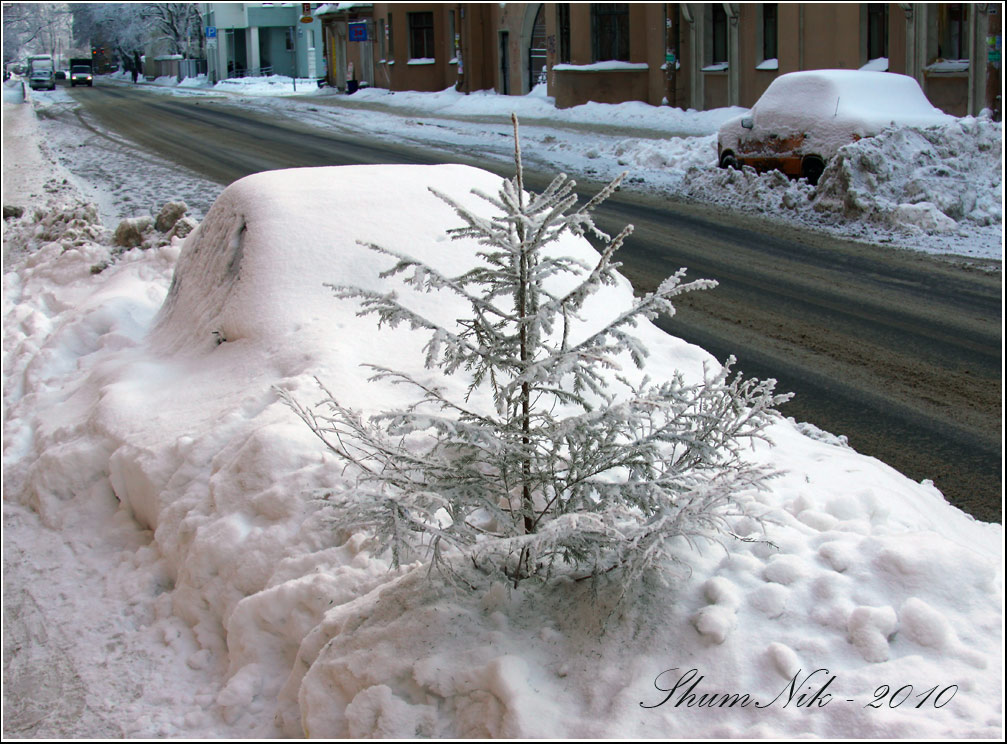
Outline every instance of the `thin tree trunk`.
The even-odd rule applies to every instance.
[[[525,380],[521,386],[521,420],[522,442],[521,466],[522,476],[522,505],[524,530],[526,534],[533,532],[536,524],[531,483],[532,468],[531,463],[531,425],[530,384]],[[527,320],[529,312],[529,295],[530,267],[525,227],[522,222],[517,222],[516,227],[519,244],[519,285],[516,300],[519,322],[519,343],[520,373],[524,374],[530,364],[531,352],[529,345]],[[520,210],[523,213],[523,178],[517,117],[512,113],[512,121],[514,130],[517,197]]]

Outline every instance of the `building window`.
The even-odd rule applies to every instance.
[[[867,59],[871,60],[888,57],[888,4],[868,4],[867,9]]]
[[[939,4],[938,9],[938,58],[950,60],[961,60],[968,59],[969,55],[968,43],[967,10],[966,4],[958,3],[951,4]]]
[[[591,6],[593,62],[612,60],[629,61],[629,7],[627,3],[593,3]]]
[[[387,46],[386,27],[384,19],[377,19],[377,31],[379,47],[379,60],[386,60],[387,56]]]
[[[394,27],[393,20],[393,16],[390,11],[387,15],[387,59],[394,60],[395,53],[394,50],[394,37],[393,33]]]
[[[571,61],[570,48],[570,3],[557,3],[557,22],[559,63],[568,63]]]
[[[728,60],[727,48],[728,26],[727,16],[722,3],[716,3],[709,6],[710,12],[707,16],[709,23],[707,27],[706,64],[711,65],[727,64]]]
[[[778,59],[777,43],[778,33],[777,29],[778,27],[777,4],[767,4],[762,4],[762,61],[769,60]]]
[[[407,14],[409,27],[410,41],[410,59],[431,59],[435,56],[433,43],[434,35],[433,12],[415,12]]]
[[[287,27],[285,37],[285,47],[287,51],[293,51],[295,47],[294,45],[295,41],[294,36],[294,27]]]

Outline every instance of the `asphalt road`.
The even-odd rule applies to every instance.
[[[777,378],[780,389],[796,393],[781,412],[844,436],[856,450],[883,460],[916,480],[931,478],[953,504],[985,521],[1002,521],[1002,273],[977,270],[957,261],[848,242],[771,222],[623,190],[599,210],[598,223],[614,232],[630,221],[637,229],[621,252],[624,273],[641,290],[653,289],[661,279],[685,265],[691,276],[718,279],[720,287],[680,298],[678,315],[659,323],[670,332],[702,346],[722,360],[732,353],[746,375]],[[324,130],[244,110],[221,101],[153,95],[122,86],[101,86],[71,92],[93,120],[144,148],[223,185],[252,172],[287,167],[354,164],[467,162],[510,176],[496,162],[482,162],[477,155],[418,150],[365,139],[361,134]],[[531,188],[545,184],[548,175],[529,173],[526,178]]]

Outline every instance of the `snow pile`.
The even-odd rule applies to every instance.
[[[526,149],[534,151],[538,159],[565,163],[577,158],[588,161],[588,165],[580,164],[578,169],[596,177],[613,178],[628,169],[627,184],[638,184],[648,180],[673,189],[676,180],[680,181],[685,172],[693,168],[708,168],[716,165],[716,135],[654,139],[608,138],[591,143],[584,149],[584,143],[570,137],[547,135],[537,139],[534,134],[526,138],[534,144]],[[657,171],[653,180],[641,175]]]
[[[816,189],[802,180],[792,181],[774,170],[760,175],[750,168],[739,170],[691,166],[683,178],[683,193],[690,198],[731,205],[751,211],[790,216],[824,228],[830,225],[856,235],[880,228],[910,235],[937,234],[972,236],[976,230],[999,233],[1002,229],[1002,125],[985,117],[968,117],[933,128],[890,128],[873,137],[866,137],[840,148],[836,157],[828,164]]]
[[[220,735],[225,731],[218,716],[203,715],[199,701],[214,699],[222,672],[197,654],[200,650],[189,626],[172,610],[171,595],[175,569],[166,562],[151,533],[143,531],[118,502],[108,480],[108,450],[102,429],[83,414],[94,403],[98,388],[86,379],[102,361],[125,353],[141,342],[162,300],[179,252],[179,242],[151,250],[136,248],[122,252],[108,270],[96,275],[93,268],[109,261],[120,248],[109,245],[110,231],[94,221],[94,206],[78,203],[49,209],[37,223],[32,212],[5,230],[5,247],[18,257],[13,265],[5,261],[3,281],[4,467],[4,735],[50,738],[170,737],[181,729],[196,737]]]
[[[26,94],[25,91],[27,87],[20,79],[13,78],[3,81],[2,89],[3,93],[3,101],[6,103],[18,104],[23,102]]]
[[[317,78],[294,78],[282,75],[269,75],[267,76],[252,76],[241,78],[230,78],[222,80],[211,86],[213,90],[260,96],[285,95],[316,93],[320,91]],[[191,81],[186,87],[197,87]]]
[[[39,251],[81,251],[89,254],[103,251],[103,244],[109,242],[108,232],[101,224],[94,204],[77,202],[71,206],[59,208],[30,208],[20,216],[5,222],[4,240],[16,251],[32,255],[35,261]]]
[[[703,111],[685,110],[664,106],[653,106],[637,101],[614,104],[591,102],[565,109],[556,109],[554,98],[546,96],[544,85],[538,85],[526,96],[503,95],[491,90],[476,91],[466,95],[453,87],[434,93],[407,91],[394,92],[380,88],[370,88],[354,93],[350,100],[374,101],[390,107],[440,116],[500,116],[506,121],[513,112],[527,123],[545,118],[557,123],[598,125],[663,131],[681,136],[697,136],[712,133],[725,121],[740,114],[744,109],[732,107]]]
[[[947,232],[955,230],[961,221],[983,226],[1002,225],[1002,124],[983,117],[966,117],[937,127],[888,129],[876,137],[866,138],[842,148],[823,174],[815,200],[815,210],[825,213],[838,213],[849,219],[864,219],[887,226],[927,232]]]
[[[296,692],[305,732],[315,736],[612,737],[724,738],[998,736],[999,661],[972,644],[975,632],[994,644],[999,632],[998,574],[983,557],[932,522],[942,508],[936,493],[911,495],[880,467],[854,466],[860,455],[829,452],[836,468],[853,464],[857,479],[881,474],[881,481],[852,495],[827,488],[820,471],[803,489],[795,477],[765,506],[774,524],[767,535],[778,543],[708,551],[700,558],[683,550],[693,569],[692,577],[673,576],[670,588],[649,583],[625,598],[619,586],[558,585],[547,590],[489,585],[472,570],[464,576],[476,589],[467,595],[427,584],[421,570],[392,580],[369,595],[331,610],[301,647],[297,666],[283,693],[291,706]],[[790,432],[779,443],[806,457],[818,449]],[[913,501],[931,515],[904,521]],[[953,576],[961,568],[971,578],[963,585]],[[821,689],[824,706],[808,701]],[[993,685],[989,698],[983,680]]]
[[[814,189],[804,180],[793,181],[780,171],[769,171],[761,175],[748,166],[741,169],[723,169],[706,166],[691,166],[683,176],[683,195],[693,199],[734,206],[743,210],[775,214],[791,212],[802,215],[809,212],[809,201],[814,195]],[[712,156],[716,158],[715,145]]]
[[[191,94],[198,93],[221,92],[257,96],[278,96],[298,94],[315,93],[319,91],[318,81],[314,78],[297,78],[295,91],[294,78],[282,75],[254,76],[238,78],[228,78],[213,84],[205,73],[194,76],[183,77],[180,81],[176,76],[171,75],[148,79],[141,76],[139,84]],[[118,71],[101,77],[121,83],[132,83],[131,73],[124,71]]]
[[[155,78],[153,81],[149,81],[151,84],[163,87],[194,88],[207,88],[211,87],[206,74],[202,74],[189,77],[184,77],[180,80],[175,76],[163,76]]]
[[[150,650],[175,654],[187,670],[217,679],[195,690],[168,676],[145,714],[135,700],[124,708],[132,736],[243,736],[778,737],[1001,737],[1002,527],[975,521],[947,504],[937,490],[783,419],[768,431],[777,446],[757,446],[751,457],[785,472],[753,504],[766,520],[736,519],[731,526],[741,540],[721,546],[679,547],[692,574],[670,571],[628,591],[606,580],[511,588],[460,565],[472,591],[428,581],[422,566],[390,572],[365,535],[332,532],[321,492],[347,485],[340,467],[277,396],[277,386],[310,401],[316,376],[365,413],[401,405],[404,390],[368,382],[360,362],[384,364],[422,375],[422,338],[404,328],[379,330],[322,286],[323,281],[390,289],[377,275],[388,263],[355,241],[370,240],[455,272],[469,265],[474,246],[444,237],[458,218],[425,188],[433,185],[471,208],[488,209],[469,189],[497,190],[498,177],[464,166],[377,166],[269,172],[243,179],[226,190],[194,233],[150,250],[129,249],[98,275],[90,268],[113,250],[85,231],[92,215],[54,217],[37,249],[4,274],[4,464],[8,498],[21,498],[53,529],[78,530],[82,514],[147,527],[150,544],[120,545],[133,601],[150,608],[144,620],[161,634]],[[677,370],[696,380],[709,355],[648,325],[639,334],[653,350],[646,369],[657,380]],[[403,291],[425,314],[455,318],[443,295]],[[600,300],[605,317],[632,300],[625,281]],[[593,254],[587,243],[569,237],[559,250],[587,259]],[[465,390],[465,379],[442,380],[429,371],[431,381]]]

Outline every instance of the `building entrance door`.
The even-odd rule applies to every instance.
[[[529,92],[540,82],[545,82],[545,72],[547,53],[546,29],[544,13],[545,4],[540,4],[534,23],[528,53],[528,84],[527,91]]]
[[[500,31],[500,93],[506,96],[511,96],[511,31]]]

